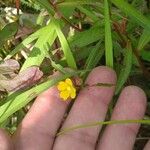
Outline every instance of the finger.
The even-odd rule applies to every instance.
[[[67,107],[69,103],[67,102],[62,101],[59,97],[56,87],[53,87],[46,91],[37,98],[34,103],[32,107],[22,122],[17,132],[14,137],[15,150],[42,150],[50,150],[53,144],[54,138],[57,131],[60,125]]]
[[[11,139],[9,135],[2,129],[0,129],[0,150],[13,150],[13,147]]]
[[[135,120],[143,118],[145,112],[146,104],[146,97],[144,92],[140,88],[133,86],[128,86],[130,87],[126,87],[122,92],[119,98],[113,113],[112,115],[112,119],[110,120]],[[106,129],[98,146],[98,150],[112,150],[112,145],[114,150],[131,150],[133,147],[135,141],[136,135],[138,131],[140,125],[138,124],[125,124],[117,125],[113,124],[115,125],[109,125]]]
[[[150,150],[150,139],[145,146],[144,149],[145,150]]]
[[[107,111],[108,105],[110,101],[112,98],[114,90],[114,86],[109,87],[103,86],[88,86],[90,87],[86,87],[82,90],[80,92],[63,126],[63,128],[69,128],[73,126],[80,125],[101,120],[104,120]],[[97,126],[98,127],[80,129],[78,130],[72,131],[63,135],[60,135],[56,140],[54,144],[54,150],[65,150],[69,149],[74,150],[80,149],[81,150],[93,150],[101,127]],[[96,67],[90,74],[87,79],[86,83],[89,85],[95,85],[98,83],[106,83],[115,84],[116,80],[116,76],[115,72],[111,69],[106,67]]]

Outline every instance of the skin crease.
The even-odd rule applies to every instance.
[[[139,124],[113,125],[107,126],[100,139],[98,139],[99,135],[102,126],[98,126],[90,128],[79,129],[54,138],[59,128],[69,104],[69,101],[65,101],[65,102],[60,99],[58,91],[56,87],[53,87],[38,96],[32,107],[19,126],[18,129],[11,139],[8,135],[4,130],[0,129],[0,150],[68,150],[66,149],[73,150],[79,149],[86,150],[112,150],[112,148],[116,150],[132,150],[135,141],[136,135],[140,126]],[[114,91],[116,87],[103,87],[94,86],[90,87],[86,87],[80,91],[67,117],[62,126],[62,128],[70,127],[79,124],[84,124],[89,122],[98,121],[103,121],[107,112],[109,104],[113,96]],[[144,115],[146,106],[146,97],[144,92],[139,88],[135,86],[128,86],[122,91],[112,114],[112,120],[135,119],[142,119]],[[107,67],[102,66],[94,69],[89,75],[86,81],[87,84],[92,85],[98,83],[109,83],[116,84],[116,76],[115,72],[111,69]],[[143,150],[150,150],[150,141],[149,141]],[[96,140],[98,140],[98,144],[96,145]]]

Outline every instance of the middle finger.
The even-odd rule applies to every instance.
[[[101,87],[95,86],[90,86],[92,87],[87,87],[82,90],[81,91],[74,104],[63,126],[63,128],[67,128],[81,124],[85,124],[89,122],[99,121],[99,120],[103,121],[105,117],[109,103],[112,98],[114,91],[114,86],[110,87],[102,86]],[[68,149],[73,150],[79,149],[86,150],[93,150],[95,147],[96,142],[101,127],[99,126],[95,126],[97,127],[89,128],[84,128],[74,131],[65,134],[58,137],[55,142],[54,145],[54,150],[58,150],[59,149],[64,150]],[[115,84],[116,80],[116,76],[115,72],[111,69],[106,67],[96,67],[90,74],[87,79],[86,84],[91,85],[99,83],[106,83]]]

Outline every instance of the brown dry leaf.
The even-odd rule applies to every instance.
[[[7,59],[9,60],[3,60],[5,61],[1,63],[0,66],[0,74],[4,74],[2,75],[7,74],[14,73],[14,71],[19,70],[20,66],[18,62],[16,60],[12,59]]]
[[[43,75],[43,74],[39,69],[38,67],[30,67],[25,70],[19,73],[15,78],[8,80],[9,79],[5,80],[0,80],[0,90],[3,91],[12,92],[22,89],[27,88],[31,86],[32,86],[38,82],[36,81],[39,81]]]

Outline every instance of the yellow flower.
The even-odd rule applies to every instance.
[[[73,84],[71,79],[68,78],[64,81],[60,81],[57,86],[57,87],[60,92],[60,99],[61,97],[64,101],[68,99],[68,98],[72,98],[72,99],[76,97],[76,90]]]

